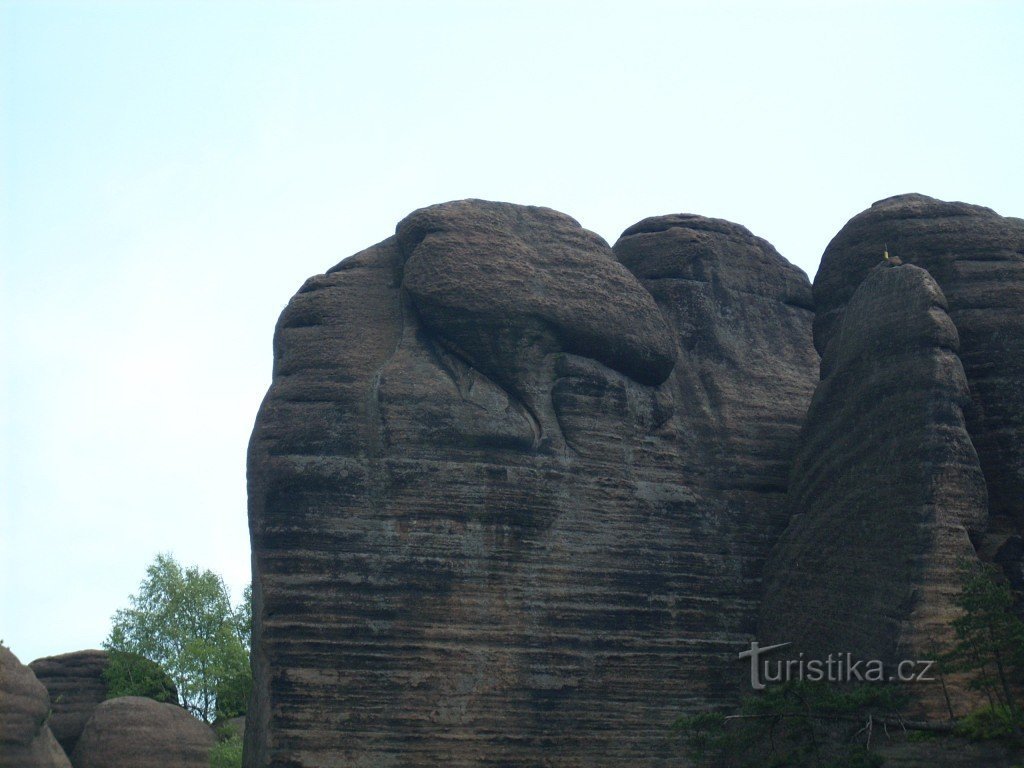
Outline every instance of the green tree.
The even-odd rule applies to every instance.
[[[102,674],[107,688],[107,698],[115,698],[121,696],[144,696],[160,702],[178,703],[178,697],[173,682],[160,665],[138,654],[115,650],[110,650],[108,663]]]
[[[1001,724],[1007,734],[1020,735],[1022,714],[1018,693],[1024,685],[1024,626],[1015,609],[1017,597],[997,566],[983,563],[963,566],[963,586],[955,602],[963,613],[953,623],[957,640],[950,652],[941,658],[943,672],[967,672],[971,679],[970,686],[986,695],[988,706],[984,711],[972,713],[966,720],[968,725],[976,721],[985,724],[986,732],[990,732],[993,724]]]
[[[115,654],[137,654],[158,663],[169,675],[177,688],[181,704],[196,716],[210,723],[219,713],[217,704],[218,690],[228,699],[232,716],[245,710],[238,691],[251,683],[248,658],[251,627],[251,592],[247,591],[241,605],[233,607],[224,580],[211,571],[190,567],[184,569],[170,554],[159,554],[149,568],[137,594],[129,597],[130,607],[116,612],[112,620],[113,627],[103,647]]]
[[[252,691],[253,683],[248,654],[237,646],[225,654],[223,666],[224,672],[218,681],[215,689],[216,705],[216,720],[223,720],[246,714],[249,697]]]

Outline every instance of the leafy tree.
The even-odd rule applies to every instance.
[[[960,727],[990,737],[1001,728],[1004,735],[1020,735],[1022,714],[1018,693],[1024,685],[1024,624],[1015,611],[1016,596],[997,566],[990,564],[963,564],[963,586],[955,602],[963,612],[953,623],[957,640],[952,649],[941,658],[943,672],[965,672],[971,676],[971,687],[982,692],[988,701],[988,707],[965,718]]]
[[[102,674],[107,687],[107,699],[122,696],[144,696],[160,702],[178,703],[177,693],[171,680],[165,671],[156,663],[138,654],[116,650],[110,650],[108,664]]]
[[[238,607],[233,607],[223,579],[211,571],[191,567],[183,569],[170,554],[159,554],[148,568],[138,593],[129,598],[131,607],[117,611],[113,618],[113,628],[103,647],[115,654],[138,654],[157,663],[167,671],[177,688],[182,706],[209,723],[218,713],[218,688],[225,697],[234,715],[245,708],[239,697],[249,675],[248,659],[251,621],[250,592]]]
[[[242,652],[241,646],[237,647],[225,655],[224,664],[224,672],[217,684],[215,689],[216,703],[216,720],[223,720],[246,714],[249,698],[253,685],[253,681],[247,652]]]

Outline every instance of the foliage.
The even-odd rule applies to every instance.
[[[103,646],[109,651],[141,655],[160,664],[169,674],[178,690],[181,704],[196,716],[210,723],[217,714],[217,693],[220,686],[233,712],[238,706],[235,690],[245,686],[236,679],[248,675],[248,658],[252,609],[245,599],[239,607],[232,607],[226,586],[220,577],[209,570],[201,571],[196,567],[182,568],[170,554],[160,554],[150,566],[137,594],[128,598],[132,607],[115,612],[111,633]]]
[[[955,602],[963,614],[953,622],[957,640],[954,647],[940,659],[943,671],[970,673],[972,687],[984,693],[988,701],[987,714],[977,713],[976,722],[1008,721],[1013,731],[1018,732],[1022,714],[1016,693],[1024,683],[1024,624],[1015,611],[1015,595],[997,567],[990,564],[963,565],[963,586]]]
[[[969,714],[958,722],[955,729],[955,733],[975,741],[982,740],[1002,739],[1017,736],[1020,726],[1019,717],[1005,707],[992,707],[986,706]]]
[[[247,585],[243,593],[242,602],[236,608],[232,617],[237,635],[245,640],[243,645],[235,645],[228,649],[225,656],[224,673],[216,686],[216,719],[225,720],[246,714],[249,699],[253,686],[253,682],[249,658],[249,641],[252,631],[252,596],[251,585]]]
[[[243,753],[243,741],[236,733],[226,739],[217,743],[210,751],[210,768],[241,768]]]
[[[682,737],[688,755],[697,765],[718,768],[770,768],[793,767],[866,768],[882,764],[881,758],[870,749],[875,724],[902,723],[898,713],[906,703],[906,695],[894,686],[870,685],[839,687],[803,681],[772,687],[746,698],[737,713],[705,712],[678,719],[674,727]],[[1020,744],[1024,716],[1018,699],[1024,687],[1024,623],[1016,612],[1016,596],[996,566],[975,564],[964,566],[962,588],[955,601],[963,613],[952,623],[957,637],[953,648],[938,659],[940,676],[951,672],[968,673],[972,687],[986,694],[988,705],[942,730],[973,739],[1011,739]],[[940,730],[911,732],[918,739],[935,738]]]
[[[171,680],[165,671],[156,663],[138,654],[113,649],[109,653],[109,662],[102,675],[107,687],[107,699],[122,696],[143,696],[162,702],[177,703],[177,696]]]
[[[216,719],[223,720],[246,714],[249,699],[253,685],[253,681],[247,651],[236,645],[229,649],[225,655],[224,672],[215,687],[216,707]]]
[[[840,689],[828,684],[803,681],[772,687],[746,698],[738,713],[731,715],[715,712],[707,712],[679,719],[673,726],[682,737],[689,757],[698,765],[716,768],[769,768],[775,766],[829,766],[833,768],[870,768],[881,764],[881,759],[870,750],[875,722],[894,713],[905,703],[904,697],[892,686],[872,685]]]

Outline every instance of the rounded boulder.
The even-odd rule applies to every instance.
[[[74,768],[208,768],[209,754],[216,741],[212,729],[180,707],[141,697],[118,697],[99,704],[86,724],[72,756]]]

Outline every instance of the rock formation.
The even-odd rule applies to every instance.
[[[0,768],[71,768],[67,757],[51,732],[47,722],[50,705],[49,697],[45,688],[36,678],[32,671],[21,663],[9,649],[0,644]]]
[[[282,313],[274,338],[274,380],[261,408],[249,447],[249,484],[255,603],[254,665],[256,684],[246,737],[247,765],[656,765],[678,760],[665,729],[680,712],[735,701],[745,671],[734,656],[755,631],[764,559],[786,522],[785,495],[790,456],[817,377],[809,282],[768,244],[736,224],[693,216],[652,217],[627,230],[613,249],[568,217],[547,209],[464,200],[416,211],[398,225],[396,235],[307,281]]]
[[[925,268],[939,285],[949,303],[949,314],[959,333],[961,355],[973,403],[966,410],[967,426],[987,481],[990,509],[990,524],[977,543],[983,558],[1001,562],[1019,587],[1024,587],[1021,534],[1024,530],[1024,220],[1000,216],[988,208],[956,202],[944,202],[920,195],[905,195],[880,201],[852,219],[835,237],[824,253],[814,287],[816,307],[815,342],[822,355],[840,322],[847,303],[886,247],[904,262]]]
[[[212,729],[178,706],[142,697],[120,697],[107,700],[97,706],[84,728],[71,757],[76,768],[209,768],[210,751],[216,742]]]
[[[793,519],[776,548],[768,568],[760,639],[768,643],[791,642],[790,652],[814,659],[851,652],[859,659],[884,661],[889,675],[899,660],[933,659],[954,640],[950,623],[958,614],[952,601],[959,588],[961,563],[976,557],[970,537],[985,530],[987,522],[987,489],[962,413],[971,401],[958,353],[958,337],[941,291],[925,270],[910,265],[874,268],[850,298],[821,363],[821,381],[812,400],[793,465],[789,495]],[[946,707],[937,683],[913,688],[915,695],[941,717]]]
[[[102,674],[109,664],[109,653],[101,650],[83,650],[35,660],[29,666],[49,693],[52,709],[50,729],[67,754],[72,753],[83,728],[97,706],[108,697],[108,688]],[[167,679],[166,686],[171,693],[171,703],[177,703],[177,694],[171,681]],[[141,662],[159,671],[158,665],[140,657],[135,657]]]
[[[67,753],[71,754],[85,724],[98,704],[107,697],[107,688],[101,676],[107,664],[107,653],[99,650],[88,650],[38,659],[29,665],[39,680],[47,689],[53,710],[50,719],[50,727],[55,737]]]
[[[679,760],[665,730],[678,714],[737,702],[749,671],[735,656],[752,640],[790,642],[809,659],[839,651],[886,662],[934,656],[950,638],[961,561],[993,560],[1024,588],[1024,222],[975,206],[910,195],[882,201],[850,221],[826,249],[814,287],[767,243],[736,224],[687,214],[649,218],[627,229],[613,248],[566,216],[547,209],[471,200],[416,210],[385,240],[306,282],[281,315],[274,338],[274,378],[257,418],[248,458],[254,581],[254,699],[246,729],[247,766],[344,764],[487,765],[666,765]],[[940,693],[921,686],[918,712],[936,714]],[[960,709],[966,698],[959,680],[949,688]]]

